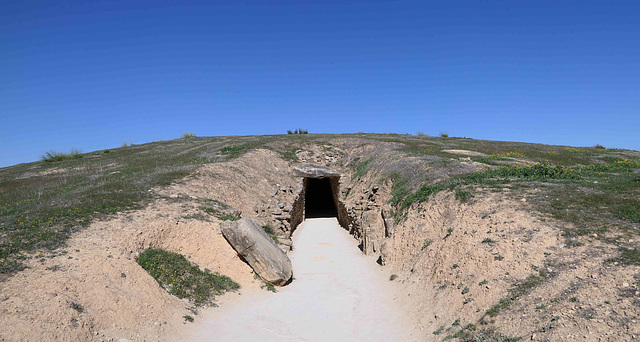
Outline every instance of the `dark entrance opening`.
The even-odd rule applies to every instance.
[[[338,215],[335,199],[332,189],[330,178],[306,178],[305,205],[305,217],[308,218],[333,217],[337,217]]]

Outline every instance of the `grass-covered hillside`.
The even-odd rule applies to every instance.
[[[391,202],[398,218],[414,202],[427,200],[430,195],[442,190],[453,190],[462,201],[472,198],[477,187],[487,187],[497,191],[506,186],[535,194],[532,204],[538,210],[552,214],[555,218],[572,223],[565,231],[566,237],[578,237],[596,233],[598,238],[620,246],[624,262],[640,263],[639,252],[626,242],[628,236],[637,234],[640,221],[640,152],[594,147],[574,147],[476,140],[466,138],[417,136],[390,134],[314,135],[316,134],[239,137],[197,137],[189,133],[180,139],[136,145],[81,154],[75,150],[70,154],[49,152],[39,161],[0,169],[0,273],[6,275],[22,269],[24,259],[43,256],[60,247],[73,232],[106,215],[143,206],[155,195],[149,190],[185,178],[202,164],[223,162],[256,148],[264,148],[276,151],[286,160],[296,163],[296,151],[309,145],[334,146],[344,152],[338,164],[352,169],[355,177],[372,170],[382,179],[393,179],[394,188]]]

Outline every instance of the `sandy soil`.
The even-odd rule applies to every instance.
[[[228,295],[222,307],[205,312],[200,317],[206,320],[199,325],[190,341],[221,340],[226,341],[414,341],[406,315],[393,299],[393,283],[389,281],[389,275],[370,258],[361,253],[355,240],[332,219],[308,219],[297,229],[293,237],[296,248],[290,255],[294,269],[295,281],[273,293],[263,290],[245,291],[242,296]]]

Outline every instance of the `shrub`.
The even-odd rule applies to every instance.
[[[192,132],[186,132],[182,134],[182,138],[185,139],[193,138],[196,137],[196,134]]]
[[[308,134],[308,130],[300,128],[299,128],[294,131],[288,130],[287,129],[287,134]]]
[[[47,162],[57,162],[67,160],[78,159],[82,158],[81,151],[75,149],[71,149],[69,153],[58,152],[52,151],[47,152],[41,156],[41,160]]]
[[[196,265],[188,261],[183,255],[171,252],[161,249],[147,249],[136,258],[139,265],[144,269],[164,288],[170,293],[180,298],[186,298],[193,302],[197,306],[209,303],[216,294],[221,294],[227,291],[235,290],[241,287],[228,277],[217,273],[212,273],[203,271]]]
[[[445,137],[443,138],[449,137],[449,133],[445,131],[441,131],[440,133],[440,137]]]

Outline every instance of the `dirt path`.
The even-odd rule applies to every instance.
[[[411,341],[410,329],[404,314],[392,299],[389,276],[375,264],[374,260],[363,255],[357,247],[356,241],[338,224],[336,219],[309,219],[298,227],[294,236],[295,249],[290,255],[293,264],[295,281],[273,293],[262,290],[245,293],[241,296],[228,295],[220,307],[200,316],[205,321],[199,325],[191,339],[193,341],[348,341]]]

